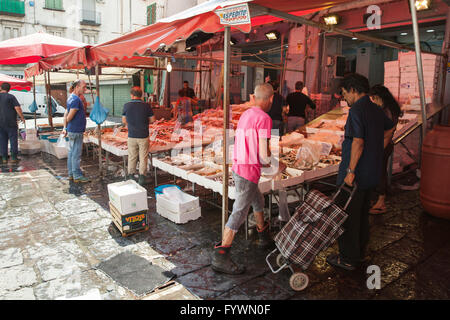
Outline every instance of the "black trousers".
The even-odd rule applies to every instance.
[[[389,158],[394,150],[394,145],[391,141],[384,150],[383,161],[383,166],[382,173],[379,184],[376,191],[380,195],[386,195],[388,187],[387,175],[389,174],[387,173]]]
[[[338,238],[339,252],[341,259],[345,262],[352,264],[358,264],[364,257],[366,248],[369,241],[369,221],[370,199],[373,189],[363,190],[357,189],[352,200],[346,210],[348,217],[343,225],[344,233]],[[336,200],[336,204],[343,208],[350,195],[343,190],[338,196]]]

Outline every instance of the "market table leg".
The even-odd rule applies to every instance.
[[[269,233],[271,230],[271,226],[272,210],[272,203],[273,195],[271,190],[269,193]]]
[[[106,161],[105,159],[106,167],[106,172],[108,171],[109,163],[109,151],[104,152],[106,153],[105,157]]]

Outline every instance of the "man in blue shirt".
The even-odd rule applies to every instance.
[[[63,121],[64,127],[63,132],[64,136],[68,136],[69,140],[68,160],[67,161],[69,180],[85,183],[90,181],[87,177],[83,176],[80,166],[82,150],[83,137],[86,127],[86,115],[83,104],[80,98],[86,91],[86,83],[82,80],[76,80],[71,87],[72,92],[67,101],[67,107]]]
[[[138,183],[142,186],[145,182],[145,177],[147,169],[149,146],[149,124],[154,122],[155,118],[152,110],[149,104],[142,101],[142,97],[143,93],[140,87],[132,87],[130,93],[132,100],[124,105],[122,117],[122,123],[128,127],[128,176],[125,178],[131,178],[135,174],[138,157],[139,159],[139,178]]]
[[[349,270],[353,270],[363,261],[367,244],[369,240],[369,214],[371,193],[380,181],[383,161],[383,151],[391,139],[394,129],[394,123],[388,118],[380,107],[372,103],[368,95],[369,89],[369,82],[364,76],[357,74],[348,74],[343,78],[341,83],[342,95],[350,107],[348,118],[345,127],[345,138],[342,145],[342,159],[339,169],[337,180],[338,187],[344,183],[350,186],[356,185],[357,190],[347,209],[348,217],[343,226],[345,232],[338,238],[339,250],[339,255],[331,255],[327,257],[327,262],[334,266]],[[336,203],[342,207],[349,196],[342,193],[336,198]]]

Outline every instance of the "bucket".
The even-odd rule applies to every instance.
[[[436,125],[433,130],[427,134],[423,142],[421,168],[420,197],[422,205],[427,212],[432,215],[441,218],[450,219],[450,188],[448,187],[450,182],[450,126]]]

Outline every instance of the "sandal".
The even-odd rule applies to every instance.
[[[369,211],[369,213],[373,215],[377,215],[386,213],[386,209],[385,207],[383,208],[371,208]]]
[[[353,265],[348,263],[342,262],[340,256],[338,255],[329,255],[328,257],[327,255],[326,261],[331,265],[335,267],[338,267],[348,271],[353,271],[357,268]]]

